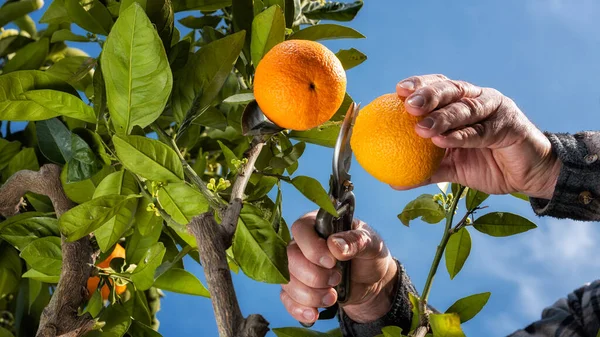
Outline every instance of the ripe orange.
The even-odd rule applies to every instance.
[[[423,183],[432,176],[439,167],[440,163],[444,156],[445,150],[434,145],[431,140],[420,137],[415,130],[415,126],[423,117],[416,117],[406,112],[403,101],[395,94],[387,94],[377,98],[367,105],[359,112],[354,125],[351,140],[351,146],[358,162],[366,171],[380,181],[395,186],[409,187]]]
[[[341,106],[345,95],[346,87],[346,76],[342,64],[333,52],[317,42],[302,40],[288,40],[273,47],[262,59],[257,66],[254,81],[254,93],[256,101],[263,112],[272,122],[283,128],[297,130],[306,130],[317,126],[329,120]]]
[[[103,261],[97,264],[98,267],[103,268],[108,268],[112,259],[117,258],[125,258],[125,249],[121,245],[117,243],[114,249],[108,257]],[[88,295],[91,299],[91,297],[98,287],[100,281],[100,277],[96,276],[92,277],[88,278],[87,285]],[[106,284],[101,288],[101,293],[103,300],[107,300],[110,294],[110,289]],[[124,285],[115,285],[115,292],[120,295],[125,292],[127,287]],[[110,281],[112,285],[113,284],[111,279]]]

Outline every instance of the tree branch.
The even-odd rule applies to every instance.
[[[194,217],[188,225],[188,229],[197,240],[198,249],[211,296],[212,303],[220,337],[264,337],[269,330],[267,321],[261,315],[251,315],[244,320],[238,303],[227,260],[225,243],[222,239],[223,232],[215,220],[212,212],[208,212],[201,215]]]
[[[264,140],[259,135],[252,140],[251,148],[247,152],[245,157],[248,161],[240,169],[237,177],[233,185],[229,204],[222,217],[221,227],[223,228],[223,238],[226,250],[230,246],[237,226],[237,222],[241,211],[244,192],[251,176],[254,171],[254,166],[259,155],[264,145]]]
[[[63,235],[61,242],[63,259],[59,283],[49,303],[42,313],[37,334],[38,337],[49,337],[60,336],[75,337],[82,336],[91,330],[94,325],[94,320],[88,313],[78,317],[78,308],[87,300],[87,280],[91,272],[97,255],[88,236],[82,238],[74,242],[67,242]],[[22,170],[10,177],[0,189],[0,214],[4,216],[12,216],[18,213],[22,198],[27,192],[31,192],[48,196],[52,202],[57,218],[74,206],[65,194],[60,181],[60,167],[53,164],[46,164],[38,171]]]

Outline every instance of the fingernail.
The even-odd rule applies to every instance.
[[[333,305],[335,302],[335,296],[331,293],[329,293],[325,295],[322,300],[323,305],[328,307],[329,306]]]
[[[404,89],[410,90],[414,90],[415,84],[414,86],[414,82],[410,81],[404,81],[399,83],[399,87],[403,88]]]
[[[314,314],[312,310],[306,309],[308,310],[304,310],[303,315],[304,318],[308,320],[308,322],[312,322],[314,319]]]
[[[349,250],[349,245],[343,238],[335,237],[334,236],[333,241],[336,245],[341,251],[344,255],[348,254]]]
[[[326,268],[332,268],[335,266],[335,262],[333,258],[329,256],[324,256],[319,260],[320,264]]]
[[[425,101],[422,95],[413,95],[415,96],[411,96],[407,101],[408,104],[414,107],[420,108],[420,107],[424,106],[425,102]]]
[[[330,277],[328,281],[328,285],[332,287],[336,286],[341,280],[341,274],[336,272],[334,272]]]
[[[433,119],[428,117],[429,118],[426,118],[417,123],[417,124],[420,128],[427,129],[431,129],[433,126],[435,122]]]

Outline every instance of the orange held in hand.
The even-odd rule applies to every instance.
[[[438,168],[445,154],[445,150],[434,145],[431,140],[420,137],[415,130],[415,126],[423,118],[414,116],[406,112],[403,101],[395,94],[387,94],[377,98],[363,108],[356,119],[351,138],[351,146],[358,162],[367,172],[382,182],[395,186],[406,187],[422,184],[433,175]]]
[[[104,261],[103,261],[96,265],[101,268],[110,268],[110,262],[115,258],[125,258],[125,250],[122,246],[117,243],[113,251]],[[100,277],[96,276],[88,278],[87,287],[88,293],[90,298],[98,287],[100,281]],[[101,290],[101,295],[103,300],[107,300],[110,294],[110,288],[105,284]],[[115,285],[115,292],[120,295],[125,292],[127,287],[124,285]],[[112,285],[112,280],[110,280],[110,281]]]
[[[254,94],[258,105],[266,116],[274,123],[280,127],[295,130],[306,130],[320,125],[329,120],[341,106],[345,95],[346,87],[346,75],[343,67],[336,55],[324,46],[316,42],[303,40],[288,40],[275,46],[265,55],[256,68],[254,83]]]

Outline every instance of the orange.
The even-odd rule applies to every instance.
[[[125,250],[122,246],[117,243],[111,254],[103,261],[96,265],[101,268],[109,268],[112,259],[117,258],[125,258]],[[88,278],[87,285],[88,294],[90,298],[98,287],[100,281],[100,277],[96,276]],[[110,289],[106,284],[101,288],[101,293],[103,300],[107,300],[110,294]],[[116,293],[120,295],[126,291],[126,285],[116,285],[115,288]],[[113,280],[109,280],[110,283],[113,284]]]
[[[359,164],[370,174],[380,181],[394,186],[407,187],[423,183],[433,175],[438,168],[445,154],[445,150],[436,146],[431,140],[420,137],[415,130],[415,126],[424,117],[417,117],[408,113],[405,109],[403,100],[395,94],[387,94],[377,98],[363,108],[356,118],[351,137],[351,147]]]
[[[316,42],[303,40],[289,40],[276,45],[262,58],[256,69],[254,81],[254,95],[258,105],[269,120],[282,128],[296,130],[305,130],[313,128],[322,124],[330,119],[340,107],[344,99],[346,88],[346,75],[343,67],[336,55],[324,46]]]

